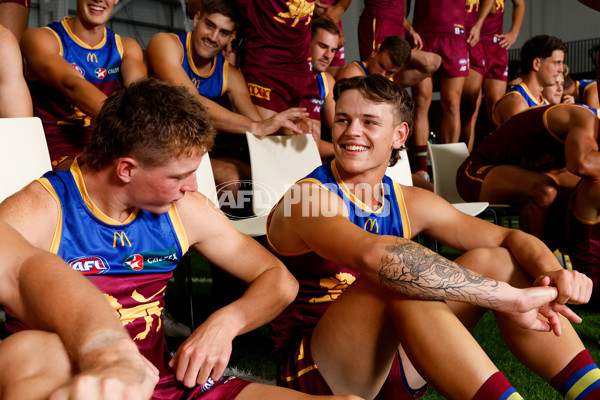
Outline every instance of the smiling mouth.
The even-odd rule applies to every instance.
[[[99,6],[90,5],[89,7],[92,11],[99,12],[103,12],[104,10],[104,8]]]
[[[347,150],[347,151],[360,152],[367,151],[369,147],[357,145],[343,145],[343,148]]]
[[[211,48],[215,48],[217,47],[217,43],[214,43],[205,39],[204,38],[203,42],[206,46]]]

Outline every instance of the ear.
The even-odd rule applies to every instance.
[[[538,57],[533,60],[533,62],[532,67],[534,71],[538,71],[540,70],[541,62],[542,62],[541,58]]]
[[[131,182],[137,171],[140,167],[138,161],[130,157],[121,157],[116,162],[116,172],[118,177],[122,182],[127,183]]]
[[[405,143],[408,137],[409,133],[409,127],[407,123],[405,122],[401,122],[400,124],[396,126],[394,134],[393,142],[392,146],[394,149],[398,149],[402,147]]]
[[[196,27],[198,22],[200,19],[202,15],[203,14],[199,11],[197,11],[194,15],[193,20],[193,24],[194,28]]]

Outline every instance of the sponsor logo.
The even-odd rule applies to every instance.
[[[118,240],[116,239],[119,238],[121,243],[121,246],[124,247],[125,245],[125,241],[128,243],[129,247],[132,247],[131,243],[129,239],[124,231],[120,231],[122,232],[114,232],[113,243],[113,247],[117,247],[116,246]]]
[[[103,274],[109,271],[110,267],[107,261],[103,257],[97,256],[87,256],[83,257],[80,257],[66,261],[71,267],[71,268],[82,273],[84,275],[96,275]]]
[[[248,88],[251,96],[264,99],[266,100],[270,100],[270,95],[271,89],[262,87],[258,85],[250,83],[248,83]]]
[[[94,74],[97,79],[104,79],[107,75],[107,70],[103,68],[97,68],[94,70]]]
[[[455,26],[454,29],[455,34],[458,35],[463,35],[465,34],[464,29],[462,26]]]
[[[134,255],[129,255],[125,260],[123,264],[126,268],[136,271],[140,271],[143,270],[144,266],[144,259],[142,255],[138,254],[132,254]]]
[[[379,233],[379,229],[378,222],[376,219],[369,218],[365,223],[363,229],[367,231],[372,232]]]
[[[156,270],[163,269],[172,270],[178,262],[177,251],[176,247],[173,246],[169,248],[125,255],[123,258],[123,266],[127,269],[134,271],[151,270]]]
[[[92,53],[88,53],[86,57],[87,62],[89,62],[98,63],[98,59],[96,54]]]
[[[78,66],[74,63],[72,63],[71,66],[75,69],[83,76],[85,76],[85,73],[83,69]]]

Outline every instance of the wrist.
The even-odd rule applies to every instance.
[[[77,355],[77,362],[80,370],[84,370],[88,368],[95,368],[99,365],[104,365],[111,364],[118,360],[132,356],[139,356],[139,351],[136,345],[131,339],[127,333],[111,331],[102,331],[87,340],[80,348]]]

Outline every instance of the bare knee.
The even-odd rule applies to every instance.
[[[516,263],[509,250],[502,247],[496,247],[494,248],[476,248],[468,251],[455,260],[457,263],[462,266],[487,277],[503,281],[508,281],[514,270]]]
[[[531,199],[530,202],[540,208],[544,209],[548,209],[553,203],[557,199],[558,191],[556,185],[549,177],[547,182],[540,182],[534,186],[530,192]]]

